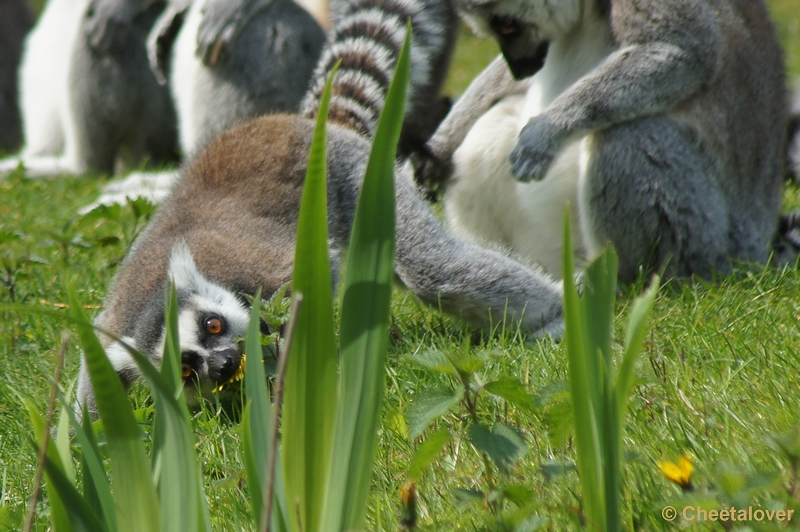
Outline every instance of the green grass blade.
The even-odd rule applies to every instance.
[[[141,435],[120,379],[108,360],[98,339],[76,296],[74,284],[69,287],[70,314],[75,320],[78,335],[95,395],[97,407],[106,434],[116,503],[118,529],[122,532],[150,532],[159,530],[159,502],[150,474],[150,469]]]
[[[567,346],[569,384],[575,427],[576,449],[584,506],[584,513],[593,525],[602,527],[605,523],[604,504],[602,493],[602,445],[596,412],[600,409],[596,402],[600,393],[592,392],[591,379],[597,379],[597,370],[590,374],[590,365],[596,368],[598,355],[593,349],[584,318],[585,314],[574,282],[574,255],[570,229],[569,208],[567,207],[565,217],[563,256],[564,272],[564,311],[566,327],[564,338]]]
[[[391,296],[394,277],[395,238],[394,172],[396,152],[404,116],[410,70],[410,45],[411,31],[409,25],[383,111],[380,115],[355,215],[348,255],[341,316],[340,343],[340,394],[334,441],[334,455],[323,523],[327,531],[363,529],[371,479],[384,392]]]
[[[299,216],[292,291],[303,296],[302,310],[297,315],[296,328],[287,365],[282,423],[282,452],[285,486],[291,529],[295,531],[314,532],[320,528],[331,458],[334,420],[337,406],[337,355],[333,321],[331,268],[328,247],[326,171],[327,116],[334,70],[330,76],[321,100],[309,160]]]

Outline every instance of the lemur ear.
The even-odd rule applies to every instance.
[[[185,241],[180,241],[173,246],[170,260],[168,274],[170,278],[175,286],[176,290],[186,290],[196,287],[198,283],[203,277],[198,270],[192,255],[192,253]]]

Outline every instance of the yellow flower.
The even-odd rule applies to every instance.
[[[416,529],[417,519],[417,497],[415,485],[414,481],[408,481],[401,489],[400,493],[401,503],[401,516],[400,521],[401,529],[410,531]]]
[[[684,454],[678,459],[678,464],[668,461],[662,461],[657,464],[660,471],[667,479],[679,485],[683,491],[691,491],[691,480],[694,469],[691,456]]]
[[[222,391],[225,386],[232,383],[237,382],[243,379],[246,366],[246,354],[242,354],[240,364],[233,376],[225,382],[216,387],[212,391],[212,393],[216,393]]]

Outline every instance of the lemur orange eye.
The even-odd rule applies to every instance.
[[[189,364],[182,364],[182,369],[181,373],[183,378],[189,378],[192,374],[192,370]]]
[[[223,324],[220,318],[216,317],[210,317],[206,319],[204,324],[206,332],[213,335],[216,335],[221,333],[223,329]]]

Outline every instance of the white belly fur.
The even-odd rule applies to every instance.
[[[179,136],[181,147],[185,155],[190,155],[197,149],[200,136],[199,125],[195,123],[196,87],[200,72],[204,68],[200,58],[196,56],[197,36],[201,20],[204,1],[199,0],[192,3],[182,27],[176,39],[173,57],[173,65],[170,80],[171,89],[178,119]]]
[[[520,132],[529,119],[546,111],[547,107],[577,81],[593,70],[616,46],[611,39],[607,21],[601,17],[587,17],[582,26],[572,33],[552,43],[544,66],[532,79],[527,94],[505,97],[477,121],[453,156],[454,176],[444,196],[445,215],[453,230],[460,236],[486,244],[500,244],[515,254],[542,266],[553,276],[562,277],[564,208],[568,201],[571,207],[571,229],[578,268],[601,249],[593,235],[585,199],[578,189],[586,184],[586,170],[590,161],[591,133],[571,139],[563,145],[543,180],[539,182],[521,183],[515,180],[510,171],[509,154],[516,144]]]
[[[519,183],[511,174],[508,156],[515,145],[521,128],[520,121],[526,101],[525,96],[511,96],[501,101],[479,119],[454,155],[455,176],[444,197],[445,215],[454,232],[463,237],[485,243],[501,244],[521,256],[544,267],[552,276],[561,277],[564,209],[568,201],[571,206],[571,223],[576,254],[581,257],[584,253],[577,215],[577,197],[580,141],[572,141],[561,150],[545,178],[541,182]]]

